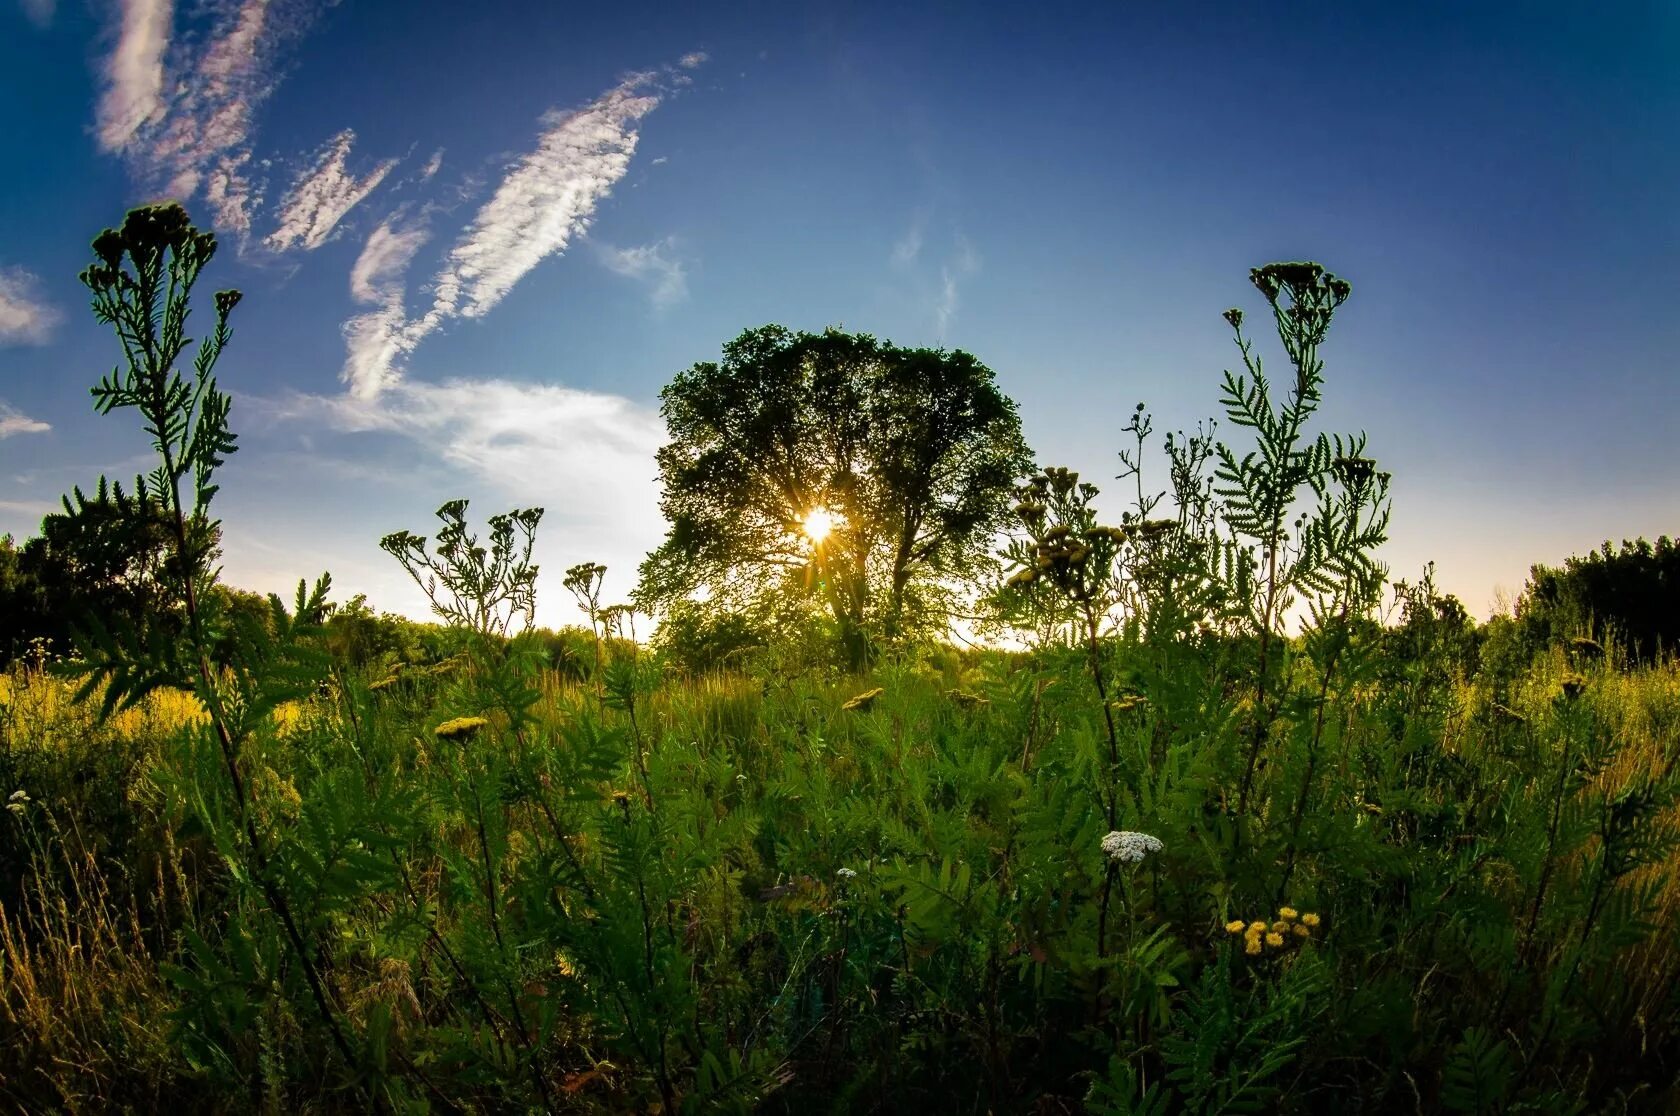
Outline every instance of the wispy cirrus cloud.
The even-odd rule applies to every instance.
[[[39,292],[40,284],[37,277],[20,267],[0,268],[0,345],[15,344],[45,344],[62,318],[62,313],[44,301]]]
[[[897,267],[907,267],[913,264],[919,257],[924,243],[926,218],[924,214],[917,214],[903,236],[894,243],[890,256],[891,263]]]
[[[3,400],[0,400],[0,440],[19,434],[48,432],[51,428],[48,423],[33,419],[17,410]]]
[[[393,158],[380,162],[364,176],[359,178],[346,167],[355,138],[354,130],[344,129],[317,152],[311,163],[300,172],[280,204],[278,226],[264,241],[274,251],[284,251],[296,245],[312,251],[325,243],[344,216],[378,187],[400,160]]]
[[[624,177],[637,147],[641,123],[670,93],[689,84],[688,72],[705,60],[696,54],[660,71],[633,74],[580,108],[545,115],[534,148],[510,162],[488,198],[445,251],[418,303],[422,310],[409,318],[405,275],[428,236],[424,221],[395,214],[370,233],[350,274],[351,295],[369,309],[346,322],[345,394],[330,397],[297,395],[276,404],[280,418],[306,418],[339,430],[396,432],[426,447],[428,454],[522,501],[549,501],[562,485],[565,521],[592,525],[599,557],[631,567],[659,539],[655,453],[666,437],[658,411],[615,394],[501,378],[416,382],[405,378],[404,365],[419,344],[450,321],[485,317],[539,262],[568,250],[589,228],[600,204]],[[654,299],[676,299],[686,290],[684,267],[667,241],[635,248],[601,247],[607,266],[649,284]]]
[[[165,55],[170,39],[174,12],[172,0],[121,0],[119,21],[114,48],[103,66],[104,89],[98,103],[96,130],[101,145],[110,152],[125,151],[141,128],[160,119],[164,113]]]
[[[674,243],[671,237],[646,245],[622,248],[603,243],[594,244],[601,263],[614,273],[645,284],[655,308],[663,308],[685,300],[688,295],[686,270],[683,262],[673,257]]]
[[[536,150],[515,161],[495,192],[450,251],[434,283],[434,305],[424,320],[436,323],[455,316],[484,317],[539,261],[566,250],[573,238],[587,229],[598,204],[624,175],[638,142],[637,124],[661,102],[653,87],[655,73],[632,76],[580,110],[547,113]]]
[[[402,224],[400,213],[388,218],[371,233],[351,270],[350,287],[353,299],[376,308],[352,318],[343,325],[348,354],[343,376],[350,384],[359,386],[361,398],[375,398],[398,380],[397,363],[407,351],[403,276],[416,252],[430,236],[423,223]]]
[[[350,286],[352,297],[362,303],[378,303],[402,292],[402,278],[413,256],[430,236],[422,223],[403,225],[400,214],[385,219],[369,236],[351,271]]]
[[[955,251],[941,268],[940,291],[934,307],[938,336],[944,338],[960,304],[960,286],[963,281],[980,270],[980,257],[968,240],[959,233],[956,237]]]
[[[626,173],[638,142],[640,122],[659,105],[667,89],[660,83],[673,72],[668,70],[632,74],[582,108],[545,114],[535,148],[510,164],[497,188],[452,245],[431,282],[432,305],[416,319],[402,319],[388,293],[380,310],[346,322],[347,358],[341,375],[354,397],[371,400],[401,380],[403,361],[422,341],[451,320],[486,316],[541,260],[563,253],[589,226],[597,207]]]
[[[251,142],[256,112],[279,84],[278,64],[284,47],[307,31],[326,0],[234,0],[205,6],[210,23],[205,31],[176,36],[173,0],[120,0],[120,18],[114,47],[103,68],[107,86],[98,107],[96,130],[103,148],[126,157],[138,176],[150,187],[183,199],[198,195],[209,205],[216,229],[248,237],[265,185],[255,169]]]

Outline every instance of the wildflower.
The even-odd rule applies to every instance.
[[[1306,938],[1310,937],[1310,929],[1305,925],[1297,923],[1293,925],[1292,930],[1297,937]]]
[[[484,717],[456,717],[443,723],[434,730],[434,734],[441,739],[464,739],[470,737],[489,723]]]
[[[1270,930],[1274,933],[1281,934],[1287,932],[1289,927],[1289,922],[1280,919],[1271,925]]]
[[[1245,948],[1245,953],[1249,955],[1257,955],[1261,953],[1262,947],[1258,938],[1251,937],[1247,940]]]
[[[16,815],[22,815],[31,799],[27,792],[22,789],[17,789],[8,798],[7,809]]]
[[[1293,921],[1298,918],[1298,912],[1292,907],[1285,906],[1280,908],[1278,913],[1281,918],[1287,921]]]
[[[838,869],[836,875],[843,880],[849,880],[855,878],[858,873],[852,869],[843,867]]]
[[[1265,932],[1267,928],[1266,924],[1261,921],[1253,921],[1248,928],[1248,933],[1254,935],[1258,935]]]
[[[1317,928],[1320,924],[1320,917],[1315,913],[1309,912],[1301,915],[1301,923],[1307,927],[1312,928]]]
[[[1225,311],[1223,315],[1226,321],[1235,329],[1240,329],[1243,319],[1243,314],[1241,310],[1237,308],[1232,308]]]
[[[1265,935],[1265,941],[1266,945],[1275,948],[1281,947],[1284,942],[1283,934],[1276,932],[1272,932]]]
[[[1241,918],[1227,923],[1225,926],[1226,931],[1233,934],[1242,933],[1246,928],[1246,924]]]
[[[565,952],[557,952],[554,959],[556,969],[562,977],[570,978],[576,976],[576,967],[571,958]]]
[[[1124,863],[1139,863],[1148,855],[1161,851],[1163,844],[1158,838],[1144,833],[1129,831],[1113,831],[1102,837],[1101,849],[1111,860]]]
[[[878,687],[856,695],[844,702],[842,708],[851,711],[864,711],[870,708],[877,698],[885,693],[884,688]]]

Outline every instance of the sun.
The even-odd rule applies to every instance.
[[[819,507],[807,513],[802,522],[802,531],[814,543],[821,543],[839,524],[839,517],[825,508]]]

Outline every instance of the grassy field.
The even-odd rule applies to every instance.
[[[831,512],[776,505],[747,531],[739,508],[673,525],[673,543],[645,561],[637,605],[663,618],[652,644],[636,643],[630,606],[602,606],[597,562],[565,571],[589,631],[535,632],[537,508],[492,516],[482,544],[454,499],[432,541],[401,531],[380,542],[426,591],[445,628],[374,615],[361,598],[329,605],[330,578],[266,601],[219,585],[215,473],[237,444],[213,372],[241,296],[228,290],[185,378],[189,291],[216,246],[177,206],[150,206],[99,236],[84,280],[129,362],[94,388],[100,410],[137,410],[160,460],[133,488],[77,492],[24,549],[5,548],[12,594],[71,658],[14,661],[0,694],[0,1105],[26,1112],[1088,1112],[1105,1116],[1274,1112],[1665,1113],[1680,1111],[1679,665],[1652,647],[1603,645],[1571,629],[1598,599],[1575,592],[1607,572],[1661,605],[1666,543],[1553,577],[1563,609],[1476,626],[1431,580],[1393,585],[1398,624],[1384,624],[1389,481],[1358,436],[1313,431],[1324,373],[1318,347],[1351,286],[1314,263],[1274,263],[1252,271],[1293,371],[1274,394],[1236,308],[1225,311],[1246,371],[1223,376],[1221,410],[1254,444],[1168,436],[1169,492],[1150,493],[1141,470],[1153,420],[1139,403],[1120,458],[1137,497],[1117,526],[1098,517],[1096,487],[1062,466],[1016,476],[1026,451],[1004,420],[984,500],[957,508],[968,542],[918,574],[914,531],[893,546],[871,530],[946,507],[915,484]],[[717,387],[720,418],[691,424],[703,503],[740,494],[702,444],[737,419],[758,370],[699,365],[677,388]],[[839,410],[844,440],[897,446],[875,480],[934,477],[978,450],[880,438]],[[986,622],[1032,648],[958,652],[935,639],[966,591]],[[775,414],[728,459],[747,470],[791,431]],[[710,575],[748,584],[754,614],[697,591]],[[758,545],[799,557],[773,585],[749,573]],[[784,372],[858,340],[802,334]],[[904,393],[877,400],[880,419],[922,413]],[[731,350],[794,341],[770,328]],[[857,493],[847,464],[824,499]]]
[[[0,1103],[26,1111],[188,1110],[683,1111],[926,1109],[941,1111],[1674,1111],[1679,1048],[1680,889],[1672,873],[1672,774],[1680,738],[1680,672],[1672,665],[1624,673],[1551,653],[1510,679],[1450,677],[1399,656],[1374,656],[1322,693],[1303,654],[1244,816],[1235,811],[1245,721],[1226,677],[1234,649],[1212,642],[1114,648],[1117,829],[1159,839],[1134,862],[1104,855],[1107,722],[1079,653],[929,653],[856,678],[775,670],[683,679],[619,644],[597,678],[565,682],[532,653],[484,644],[440,665],[329,674],[311,694],[259,719],[245,746],[246,791],[265,862],[252,864],[204,713],[189,695],[161,691],[104,724],[53,675],[15,666],[0,690],[0,771],[9,800],[0,887]],[[277,891],[308,947],[306,968],[278,916]]]

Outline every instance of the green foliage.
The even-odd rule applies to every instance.
[[[78,487],[64,498],[64,511],[44,517],[40,534],[17,546],[8,538],[0,542],[0,663],[9,662],[39,640],[49,652],[66,653],[73,647],[73,628],[86,628],[94,617],[138,631],[156,624],[169,639],[178,635],[181,617],[170,605],[163,570],[174,545],[168,516],[156,499],[134,497],[103,477],[91,498]]]
[[[214,476],[180,412],[159,413],[165,488],[147,480],[169,542],[154,568],[173,640],[94,634],[74,670],[104,686],[75,704],[55,676],[15,663],[0,700],[0,1100],[23,1111],[119,1110],[732,1112],[933,1111],[1160,1113],[1672,1110],[1680,1045],[1674,861],[1680,829],[1680,669],[1556,651],[1479,676],[1489,646],[1427,576],[1401,593],[1401,625],[1384,630],[1370,614],[1384,502],[1378,476],[1303,433],[1316,346],[1346,286],[1293,264],[1257,272],[1306,389],[1278,410],[1256,368],[1237,393],[1262,447],[1241,455],[1202,433],[1168,443],[1169,493],[1138,496],[1116,527],[1097,521],[1094,488],[1062,469],[1035,473],[1019,492],[1016,583],[998,598],[1049,635],[1028,653],[921,648],[843,678],[812,668],[775,610],[735,627],[665,626],[653,651],[634,642],[630,611],[600,602],[601,566],[567,571],[590,630],[509,632],[534,603],[533,512],[497,517],[485,546],[466,535],[464,504],[449,504],[440,547],[400,534],[388,548],[434,587],[448,630],[377,616],[360,598],[333,608],[326,579],[262,608],[216,584],[209,562]],[[1125,467],[1140,474],[1150,417],[1138,410]]]
[[[722,362],[702,362],[679,374],[662,392],[662,412],[672,440],[658,455],[669,536],[642,565],[637,598],[642,608],[658,612],[703,595],[712,609],[730,609],[775,594],[828,612],[853,666],[867,659],[871,645],[942,628],[952,606],[951,589],[990,568],[989,541],[1002,522],[1001,496],[1029,461],[1014,405],[996,389],[993,373],[967,353],[900,348],[865,335],[796,333],[768,326],[746,331],[724,347]],[[832,515],[832,530],[818,538],[807,537],[802,524],[817,510]]]
[[[481,545],[476,535],[469,534],[465,518],[468,500],[451,500],[436,512],[443,525],[433,541],[433,554],[426,551],[426,538],[403,530],[381,538],[380,547],[395,557],[428,597],[435,611],[445,622],[485,636],[508,636],[515,619],[523,613],[527,627],[534,617],[537,566],[530,561],[535,529],[543,514],[542,508],[519,509],[489,518],[490,536],[488,547]]]
[[[1537,643],[1562,642],[1575,638],[1617,646],[1638,661],[1653,661],[1680,646],[1680,548],[1668,536],[1660,536],[1654,544],[1642,538],[1614,549],[1607,540],[1599,551],[1567,559],[1562,569],[1536,564],[1516,611],[1529,639]]]

